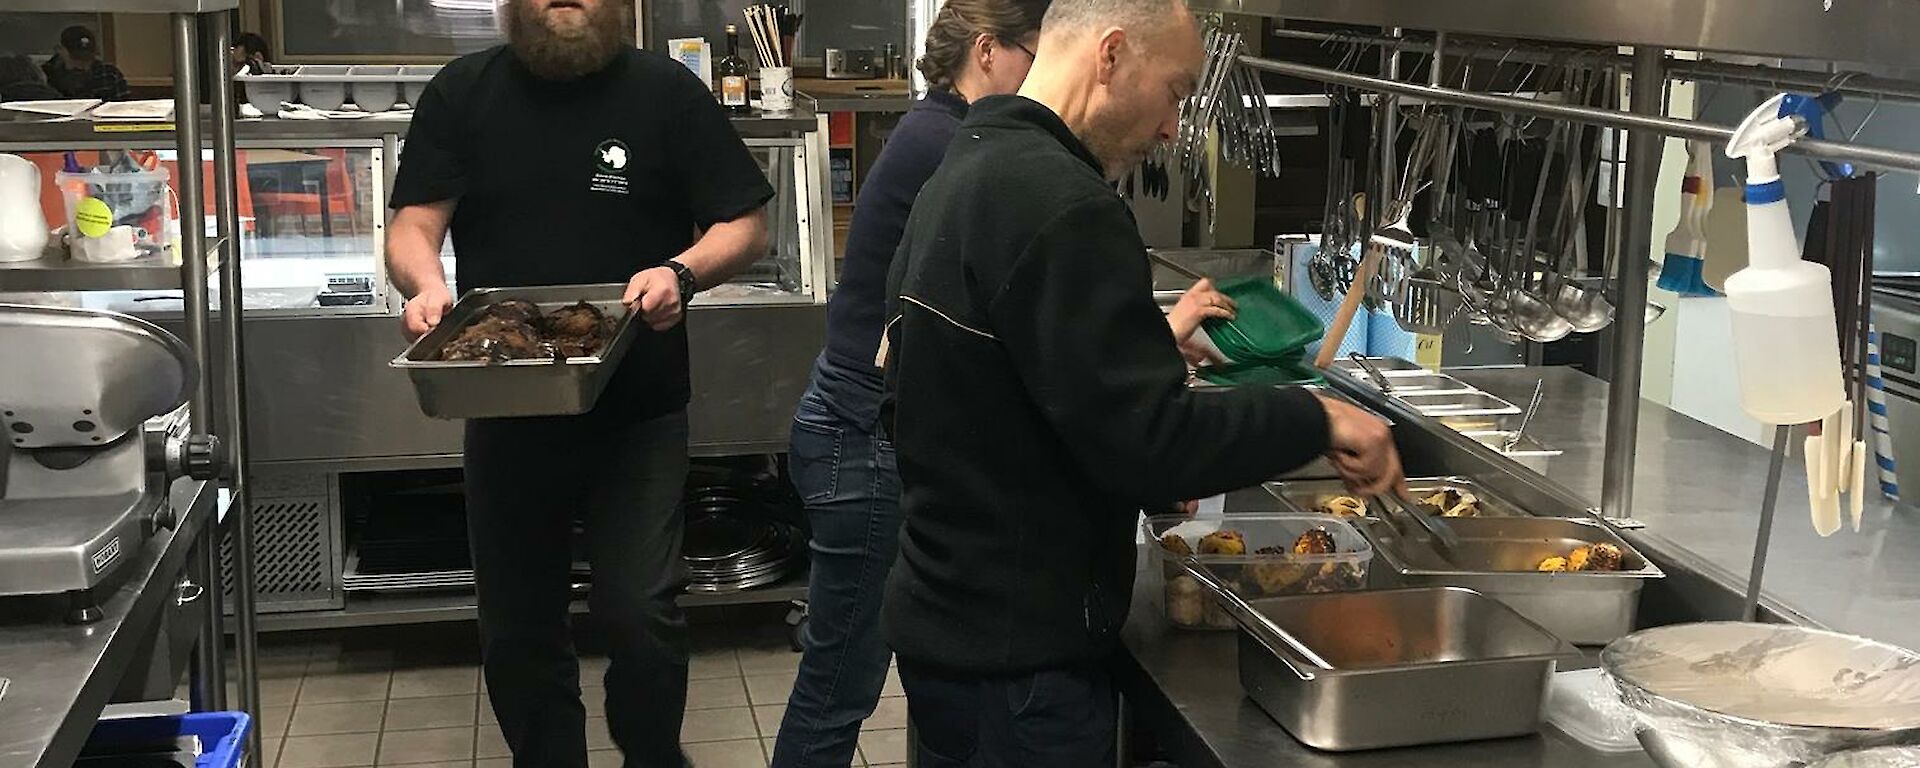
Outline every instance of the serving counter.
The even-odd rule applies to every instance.
[[[1114,671],[1135,728],[1150,732],[1150,742],[1183,767],[1232,768],[1279,765],[1333,768],[1638,768],[1655,765],[1644,753],[1598,752],[1547,726],[1536,736],[1424,747],[1341,753],[1316,751],[1297,742],[1243,693],[1238,678],[1236,632],[1196,632],[1172,628],[1164,618],[1156,582],[1142,571]],[[1641,409],[1634,517],[1621,534],[1666,574],[1648,583],[1640,597],[1637,624],[1641,628],[1681,622],[1737,619],[1740,610],[1768,457],[1766,450],[1650,402]],[[1449,369],[1456,378],[1512,402],[1526,402],[1537,382],[1543,382],[1543,404],[1526,433],[1559,451],[1539,474],[1390,403],[1365,384],[1338,371],[1328,373],[1331,386],[1395,420],[1394,432],[1411,476],[1465,475],[1529,509],[1581,510],[1598,506],[1606,383],[1563,366]],[[1904,554],[1920,550],[1920,521],[1882,501],[1870,506],[1861,533],[1844,532],[1821,540],[1804,520],[1805,475],[1789,461],[1761,609],[1761,620],[1818,626],[1910,647],[1920,646],[1920,572]],[[1280,501],[1260,488],[1227,495],[1228,514],[1287,511]],[[1595,648],[1588,647],[1580,660],[1560,665],[1562,670],[1593,666]]]

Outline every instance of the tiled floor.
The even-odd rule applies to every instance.
[[[264,636],[260,654],[265,758],[253,764],[269,768],[367,768],[402,764],[414,768],[509,768],[508,753],[487,700],[479,671],[476,629],[469,623]],[[779,612],[715,612],[694,615],[695,654],[690,668],[689,711],[682,730],[684,749],[700,768],[765,768],[800,656],[790,651]],[[904,765],[906,706],[896,675],[890,674],[883,700],[863,731],[854,766]],[[582,648],[582,683],[587,714],[590,766],[618,768],[621,760],[605,728],[602,680],[606,659],[593,651],[591,626],[577,631]]]

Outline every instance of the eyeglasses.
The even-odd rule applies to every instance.
[[[1028,56],[1030,60],[1036,60],[1037,58],[1034,52],[1026,46],[1016,41],[1010,40],[1005,41],[1013,47],[1019,49]]]

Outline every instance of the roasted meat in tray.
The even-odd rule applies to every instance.
[[[509,300],[489,305],[475,315],[456,337],[442,348],[438,359],[449,361],[504,361],[508,360],[592,356],[604,350],[613,338],[614,321],[592,304],[583,301],[544,313],[533,303],[517,300]]]

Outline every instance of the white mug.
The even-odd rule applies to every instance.
[[[791,67],[762,67],[759,71],[760,77],[761,109],[768,112],[790,112],[793,108],[794,87],[793,82],[793,71]]]

